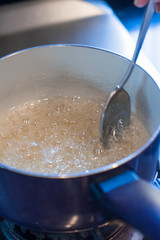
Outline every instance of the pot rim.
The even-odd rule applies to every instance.
[[[0,163],[0,168],[13,172],[17,174],[20,174],[28,176],[42,178],[57,179],[78,178],[97,174],[105,172],[121,166],[126,163],[132,160],[142,153],[143,152],[153,143],[160,133],[160,123],[157,129],[147,142],[140,148],[126,157],[119,160],[114,163],[110,164],[97,168],[91,170],[74,172],[73,173],[61,174],[48,174],[42,173],[28,172],[24,170],[19,169]],[[15,55],[23,53],[27,51],[31,51],[35,49],[41,48],[56,47],[68,47],[73,48],[71,47],[76,47],[91,49],[109,53],[119,57],[128,61],[130,61],[129,59],[121,55],[108,50],[102,48],[85,45],[77,44],[51,44],[49,45],[42,45],[28,48],[12,53],[0,58],[0,61],[4,60]],[[143,68],[136,64],[137,67],[139,68],[149,76],[159,89],[160,91],[160,87],[158,83],[158,79],[157,81],[151,77],[149,73],[146,72]]]

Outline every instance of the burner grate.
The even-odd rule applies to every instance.
[[[95,230],[82,232],[66,233],[47,233],[32,231],[23,227],[17,225],[13,223],[9,222],[3,219],[0,223],[0,240],[107,240],[111,238],[111,236],[112,236],[118,232],[123,228],[121,223],[113,223],[105,226],[101,228]]]
[[[90,231],[69,233],[44,233],[33,231],[30,230],[12,223],[5,220],[0,221],[0,240],[145,240],[141,234],[133,229],[130,228],[121,224],[117,225],[118,223],[113,224],[111,225],[107,225],[103,227]],[[116,227],[119,226],[119,228]]]

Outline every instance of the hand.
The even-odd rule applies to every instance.
[[[138,7],[142,7],[146,5],[149,1],[150,0],[134,0],[134,5]],[[160,0],[154,0],[156,4],[155,8],[156,12],[160,13]]]

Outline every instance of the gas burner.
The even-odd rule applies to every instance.
[[[141,234],[135,230],[130,228],[130,227],[115,223],[107,225],[103,227],[95,229],[96,230],[82,232],[66,233],[47,233],[32,231],[32,230],[21,227],[13,223],[9,222],[5,220],[0,221],[0,240],[145,240]],[[118,228],[116,227],[119,226]]]

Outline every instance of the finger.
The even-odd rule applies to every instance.
[[[156,4],[156,12],[159,13],[160,13],[160,2]]]
[[[147,3],[148,5],[149,0],[134,0],[134,5],[137,7],[144,7]],[[158,13],[160,13],[160,0],[154,0],[156,4],[155,7],[155,11]]]
[[[148,0],[134,0],[134,5],[138,7],[143,7],[150,1]]]

